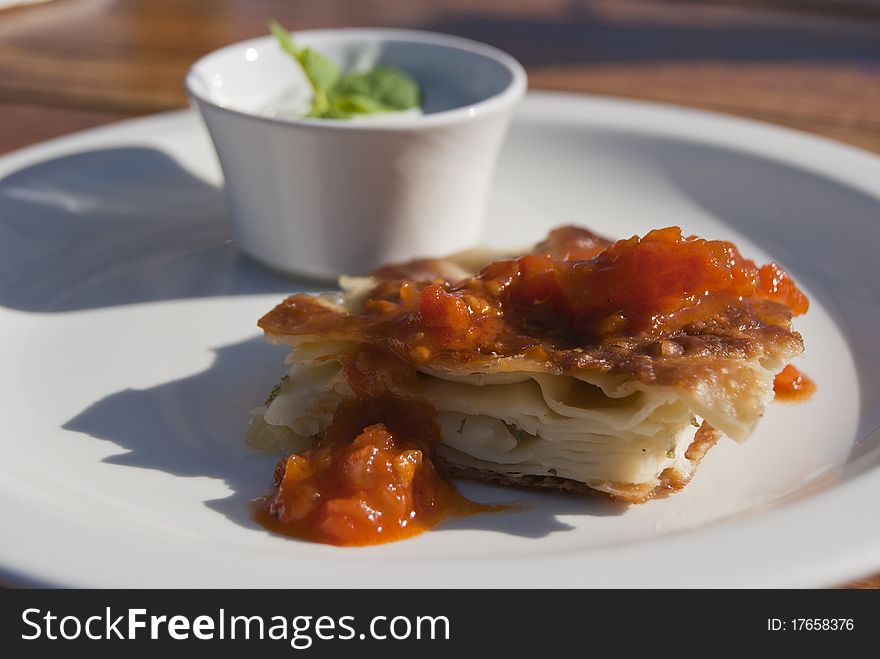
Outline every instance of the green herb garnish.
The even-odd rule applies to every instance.
[[[289,54],[299,63],[313,91],[312,105],[306,116],[313,118],[348,118],[354,116],[407,110],[420,105],[421,91],[417,82],[405,72],[389,67],[382,67],[363,72],[342,75],[335,63],[311,49],[297,47],[288,31],[275,21],[270,21],[269,28],[283,50]]]

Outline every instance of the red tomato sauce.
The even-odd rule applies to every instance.
[[[805,313],[810,303],[784,270],[773,263],[761,266],[743,257],[732,243],[682,236],[680,228],[672,227],[612,243],[581,229],[566,227],[556,230],[530,254],[488,264],[476,275],[452,282],[439,275],[436,259],[389,266],[377,272],[378,281],[358,313],[347,313],[306,295],[292,295],[259,321],[260,328],[278,335],[340,335],[361,346],[346,358],[346,376],[356,398],[341,403],[324,437],[313,447],[281,461],[276,470],[274,491],[257,504],[256,516],[267,528],[300,538],[339,545],[366,545],[401,539],[431,528],[447,517],[491,509],[465,500],[436,468],[433,458],[440,436],[433,407],[425,402],[392,394],[412,390],[418,367],[445,362],[459,364],[517,355],[554,362],[564,373],[563,350],[582,346],[614,344],[618,337],[637,337],[651,341],[716,317],[789,331],[791,316]],[[812,383],[788,366],[776,380],[777,398],[807,396]]]
[[[264,526],[279,533],[326,544],[357,546],[385,543],[416,535],[449,518],[499,510],[503,507],[475,503],[464,498],[434,464],[434,450],[441,438],[435,408],[426,401],[392,395],[390,389],[417,377],[415,369],[392,353],[375,347],[363,346],[344,359],[347,380],[357,397],[340,403],[323,437],[315,446],[283,459],[276,467],[274,491],[256,503],[255,516]]]
[[[337,545],[369,545],[403,539],[430,529],[448,517],[469,514],[490,509],[467,500],[458,493],[453,484],[439,475],[431,459],[431,449],[439,437],[431,406],[423,402],[389,398],[343,401],[325,436],[316,446],[283,459],[276,468],[274,493],[257,503],[256,518],[273,531],[312,541]]]
[[[614,341],[615,337],[662,337],[734,307],[748,311],[749,322],[787,327],[792,316],[805,313],[810,303],[785,271],[773,263],[760,266],[742,256],[732,243],[683,236],[678,228],[672,227],[614,243],[580,240],[572,229],[557,230],[532,254],[491,263],[474,276],[461,280],[384,278],[368,296],[361,314],[336,313],[307,295],[292,295],[258,323],[266,331],[281,334],[344,333],[387,346],[404,359],[420,366],[451,355],[460,362],[520,354],[534,346],[562,349]],[[402,268],[383,268],[387,275],[397,275]]]
[[[816,384],[808,377],[791,364],[789,364],[777,375],[774,381],[774,386],[775,400],[783,402],[801,402],[810,398],[816,390]]]

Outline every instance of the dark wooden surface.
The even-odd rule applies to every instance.
[[[874,0],[548,0],[140,0],[53,0],[44,4],[0,11],[0,153],[76,130],[128,117],[183,107],[186,102],[182,86],[183,73],[197,57],[223,44],[264,34],[267,19],[273,16],[292,29],[360,25],[411,27],[460,34],[496,45],[514,54],[528,68],[531,88],[567,90],[641,98],[720,111],[794,127],[880,153],[880,1]],[[851,585],[880,588],[879,575]]]

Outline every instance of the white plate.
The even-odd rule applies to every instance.
[[[4,351],[0,379],[0,563],[7,582],[100,586],[802,586],[834,584],[880,568],[880,532],[876,512],[880,479],[880,353],[875,346],[880,322],[880,159],[854,149],[782,129],[717,115],[633,102],[555,94],[531,94],[518,113],[496,182],[487,241],[512,245],[535,240],[555,224],[580,222],[614,237],[675,223],[701,235],[734,239],[749,257],[780,260],[806,288],[814,305],[797,324],[808,344],[801,367],[819,383],[815,398],[802,406],[772,405],[753,437],[741,446],[726,438],[710,452],[690,486],[675,496],[628,509],[591,498],[585,500],[466,485],[466,492],[484,500],[529,500],[525,511],[462,519],[407,542],[353,550],[303,543],[270,535],[250,520],[246,503],[269,486],[274,458],[252,453],[242,443],[250,408],[259,403],[281,372],[283,351],[262,343],[254,321],[286,292],[311,285],[281,279],[240,257],[229,239],[216,162],[196,118],[184,112],[136,120],[50,142],[0,159],[0,337]]]

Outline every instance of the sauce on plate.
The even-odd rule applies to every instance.
[[[458,492],[453,483],[438,472],[432,459],[434,449],[441,439],[435,408],[423,399],[400,397],[389,392],[391,380],[404,381],[417,377],[415,369],[390,353],[371,346],[364,346],[349,355],[344,364],[347,380],[357,397],[340,402],[322,439],[314,446],[281,460],[276,468],[274,492],[256,502],[255,516],[264,526],[279,533],[326,544],[360,546],[390,542],[416,535],[452,517],[502,510],[500,506],[484,505],[467,500]]]
[[[806,312],[810,303],[783,269],[772,263],[758,267],[730,243],[683,236],[679,228],[672,227],[612,243],[581,229],[566,227],[552,232],[531,254],[490,263],[473,276],[453,281],[442,276],[439,261],[429,259],[382,268],[360,311],[353,314],[308,295],[292,295],[261,319],[258,326],[275,335],[337,335],[357,346],[342,361],[354,398],[340,402],[330,427],[315,446],[281,461],[276,470],[274,491],[256,504],[256,519],[275,532],[335,545],[369,545],[401,539],[429,529],[448,517],[499,509],[466,501],[434,466],[434,448],[442,440],[434,409],[427,401],[400,396],[400,391],[413,391],[419,368],[442,368],[444,363],[473,364],[508,356],[540,360],[565,373],[572,352],[577,360],[582,346],[601,346],[594,359],[613,358],[624,340],[633,340],[655,359],[681,362],[682,346],[667,338],[690,334],[708,337],[695,350],[727,340],[732,350],[742,349],[744,330],[790,335],[790,317]],[[803,396],[813,384],[789,365],[776,379],[777,398]]]
[[[337,545],[369,545],[403,539],[430,529],[446,518],[491,510],[462,497],[451,483],[438,473],[431,459],[432,448],[439,439],[433,408],[426,402],[383,397],[370,399],[342,401],[324,437],[317,445],[282,460],[276,468],[274,493],[257,503],[257,519],[274,531],[312,541]]]
[[[801,402],[807,400],[812,396],[816,389],[816,384],[807,376],[801,372],[793,365],[789,364],[778,374],[774,380],[774,386],[775,400],[783,402]]]

